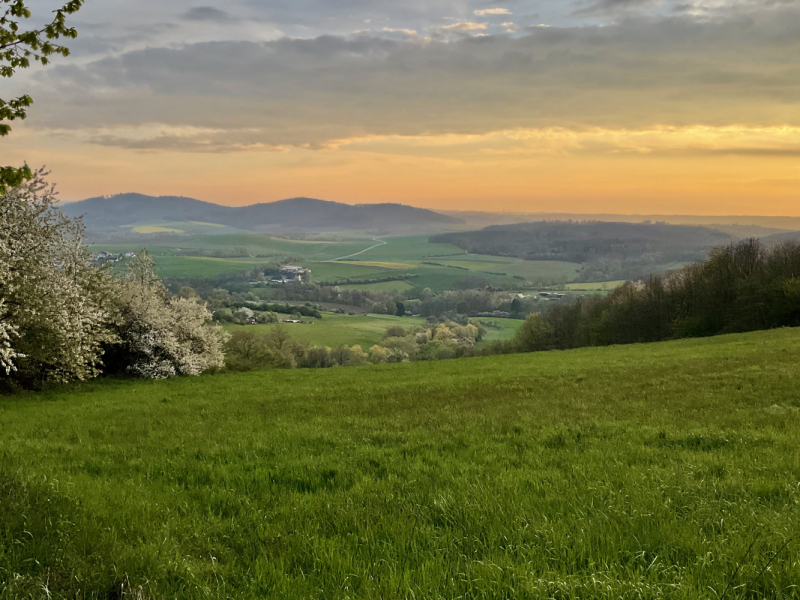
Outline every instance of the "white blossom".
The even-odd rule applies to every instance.
[[[153,260],[144,250],[132,264],[116,295],[117,319],[116,329],[120,340],[117,349],[128,373],[139,377],[159,379],[181,374],[186,375],[196,375],[213,368],[218,368],[224,365],[223,347],[229,336],[220,327],[207,324],[212,316],[209,310],[194,299],[184,298],[171,298],[155,274]]]
[[[6,378],[13,373],[17,379],[32,381],[86,379],[97,375],[101,366],[102,347],[114,337],[107,327],[107,313],[104,300],[111,289],[111,277],[107,272],[88,265],[82,240],[83,228],[79,220],[70,220],[54,207],[55,197],[53,189],[45,185],[40,171],[34,179],[0,196],[0,367]]]

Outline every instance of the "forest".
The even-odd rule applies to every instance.
[[[490,226],[478,231],[439,234],[431,238],[432,243],[449,243],[474,254],[510,256],[531,260],[556,260],[582,263],[583,267],[576,281],[596,281],[620,279],[636,279],[678,263],[685,263],[705,258],[712,247],[732,242],[733,237],[726,233],[705,227],[659,223],[638,223],[583,221],[541,221],[521,224]]]
[[[556,306],[545,314],[537,313],[528,316],[514,343],[514,351],[528,351],[649,342],[688,337],[700,337],[800,325],[800,243],[792,240],[769,246],[755,239],[749,239],[712,249],[708,258],[667,274],[654,276],[646,282],[627,282],[606,297],[580,298],[573,303]]]

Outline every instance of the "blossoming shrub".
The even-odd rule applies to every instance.
[[[120,281],[106,268],[90,264],[83,240],[84,229],[80,219],[69,219],[55,206],[56,198],[53,188],[45,184],[41,170],[34,178],[0,195],[0,391],[36,387],[46,383],[88,379],[103,373],[124,373],[141,377],[160,378],[181,374],[193,375],[224,365],[223,347],[228,335],[218,327],[208,325],[211,313],[194,298],[172,298],[156,276],[152,259],[145,252],[133,263],[127,276]]]
[[[0,381],[4,389],[16,386],[32,387],[47,381],[63,382],[94,377],[101,372],[103,346],[113,341],[113,334],[107,326],[109,313],[106,307],[114,285],[109,272],[89,265],[82,241],[83,227],[80,221],[69,219],[53,206],[56,200],[53,188],[45,184],[40,171],[34,178],[0,196]]]
[[[193,298],[171,297],[156,275],[154,262],[147,252],[143,250],[129,266],[127,275],[118,285],[114,300],[113,328],[116,339],[108,348],[108,370],[114,372],[122,372],[139,377],[158,379],[179,375],[195,375],[224,365],[224,345],[229,336],[221,327],[208,324],[212,316],[209,310]]]

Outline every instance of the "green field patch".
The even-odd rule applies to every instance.
[[[213,375],[158,381],[113,380],[95,381],[0,400],[0,596],[4,598],[333,598],[672,598],[682,600],[721,597],[730,586],[733,598],[795,598],[800,545],[789,540],[800,528],[800,380],[797,376],[800,330],[782,330],[660,343],[411,364]],[[119,594],[124,584],[144,593]]]
[[[136,226],[131,226],[132,231],[143,234],[166,233],[183,233],[183,230],[163,226],[149,225],[138,225]]]
[[[596,282],[578,283],[571,283],[566,285],[566,289],[574,291],[600,291],[609,292],[626,283],[626,280],[617,280],[615,281]]]
[[[406,281],[387,281],[383,282],[379,282],[366,284],[345,284],[338,286],[342,289],[353,290],[378,291],[403,291],[413,289],[414,285]],[[409,280],[414,282],[414,279]]]
[[[305,341],[314,346],[325,346],[333,348],[343,345],[351,346],[357,344],[361,345],[364,350],[368,350],[372,346],[380,343],[387,328],[394,325],[399,325],[405,328],[413,326],[421,326],[425,324],[425,319],[409,317],[399,317],[387,315],[342,315],[331,313],[323,313],[323,319],[302,319],[303,323],[292,323],[283,325],[292,337],[299,340]],[[276,325],[252,325],[238,326],[233,325],[225,327],[230,331],[242,330],[268,334]]]
[[[520,319],[497,319],[489,317],[478,317],[473,320],[483,322],[486,332],[482,341],[475,345],[478,348],[483,348],[494,342],[500,342],[509,341],[514,338],[518,330],[522,325],[524,321]]]
[[[266,261],[262,259],[254,259],[250,258],[236,259],[188,256],[166,256],[162,255],[155,257],[157,273],[161,277],[181,277],[200,278],[211,277],[224,273],[247,270],[264,265]]]
[[[448,266],[459,268],[464,268],[476,271],[491,271],[496,272],[501,271],[512,263],[476,261],[447,261],[441,260],[441,264]]]
[[[387,243],[372,249],[357,257],[364,260],[396,262],[422,260],[433,255],[443,255],[464,254],[464,251],[457,247],[449,244],[432,244],[428,241],[430,236],[410,236],[406,237],[387,237],[381,239]]]
[[[313,280],[318,283],[323,282],[334,283],[338,280],[353,279],[373,279],[387,276],[391,271],[381,268],[371,267],[364,265],[341,263],[343,262],[326,262],[306,263],[304,266],[311,269]]]
[[[405,269],[403,270],[412,269],[416,264],[398,262],[380,261],[370,261],[366,260],[362,261],[354,261],[335,261],[338,263],[343,264],[347,264],[362,267],[370,267],[391,270]]]

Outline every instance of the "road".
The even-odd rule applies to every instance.
[[[387,244],[388,243],[379,238],[373,238],[373,241],[379,242],[378,243],[365,249],[350,255],[345,256],[334,259],[331,259],[325,262],[334,262],[343,260],[351,258],[365,253],[373,249]]]

